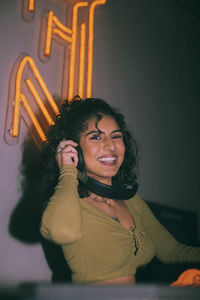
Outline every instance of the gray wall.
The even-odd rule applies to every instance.
[[[200,17],[198,1],[152,0],[108,0],[106,5],[98,8],[95,15],[95,30],[94,53],[93,96],[108,100],[110,104],[120,107],[121,111],[125,113],[129,126],[134,133],[141,147],[141,154],[139,184],[139,192],[145,200],[194,211],[200,213],[199,192],[200,143],[199,139],[200,117],[200,87],[199,83],[200,51]],[[28,134],[26,127],[22,121],[19,141],[17,145],[9,145],[5,143],[4,136],[11,70],[20,54],[25,53],[33,57],[52,95],[60,95],[60,79],[61,57],[62,49],[58,48],[54,50],[51,60],[45,64],[38,59],[38,47],[40,28],[41,14],[44,8],[53,8],[58,18],[64,21],[65,11],[63,9],[64,1],[50,0],[36,1],[35,15],[32,22],[26,23],[21,17],[22,0],[0,0],[0,64],[1,68],[0,77],[1,92],[0,109],[0,154],[1,164],[0,171],[1,175],[0,188],[1,197],[0,212],[0,283],[18,283],[24,281],[49,281],[51,273],[45,259],[42,248],[36,240],[29,238],[24,239],[9,230],[11,216],[19,205],[23,192],[21,184],[23,177],[21,172],[24,155],[24,142],[27,138]],[[31,153],[37,157],[37,151],[33,149]],[[25,228],[27,224],[22,222],[21,226]],[[35,201],[32,195],[30,201]]]

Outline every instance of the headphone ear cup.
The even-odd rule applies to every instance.
[[[84,169],[84,159],[81,147],[78,145],[76,148],[76,149],[78,153],[78,163],[77,167],[79,171],[83,171]]]

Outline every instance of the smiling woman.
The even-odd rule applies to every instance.
[[[180,262],[200,262],[200,249],[183,245],[177,242],[165,228],[160,224],[144,201],[136,193],[137,189],[136,178],[138,146],[127,129],[123,116],[115,109],[102,100],[93,98],[82,100],[77,96],[71,102],[65,101],[55,122],[48,133],[48,140],[44,145],[44,163],[43,176],[50,199],[47,204],[42,217],[41,228],[41,234],[47,239],[61,245],[65,257],[72,271],[72,280],[76,283],[111,284],[133,284],[135,280],[135,274],[138,267],[151,261],[155,255],[162,261],[167,263]]]

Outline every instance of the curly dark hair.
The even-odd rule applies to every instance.
[[[87,129],[88,123],[92,118],[96,117],[97,120],[96,125],[97,126],[100,119],[104,116],[110,116],[116,121],[122,133],[125,146],[125,154],[124,161],[117,174],[113,179],[113,182],[118,181],[122,183],[128,183],[132,184],[137,178],[138,154],[138,146],[135,140],[130,133],[124,120],[124,116],[115,108],[112,107],[103,100],[94,98],[87,98],[83,101],[78,95],[71,101],[66,101],[60,108],[60,113],[56,117],[55,124],[51,126],[47,134],[47,140],[43,146],[43,181],[44,187],[50,197],[54,191],[56,185],[58,181],[59,174],[59,170],[56,158],[56,154],[57,148],[60,142],[65,139],[68,140],[73,140],[79,144],[81,134]],[[89,192],[85,188],[83,184],[79,181],[78,191],[81,198],[84,197],[89,196]]]

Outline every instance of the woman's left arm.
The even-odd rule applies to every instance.
[[[156,250],[156,257],[161,261],[165,263],[191,263],[200,262],[200,247],[194,247],[185,245],[178,242],[169,232],[157,219],[152,212],[146,203],[140,198],[142,202],[142,212],[143,224],[147,232],[148,232],[152,239]]]

